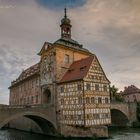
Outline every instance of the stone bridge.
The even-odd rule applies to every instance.
[[[0,129],[6,125],[6,124],[12,120],[17,119],[15,118],[21,117],[23,116],[28,118],[36,122],[41,129],[44,134],[53,134],[57,133],[57,128],[56,113],[54,105],[41,105],[37,106],[4,106],[0,107]],[[48,132],[49,131],[51,132]]]
[[[131,125],[133,124],[131,123],[137,120],[137,115],[136,111],[137,105],[136,103],[126,103],[116,102],[112,102],[111,105],[111,113],[112,125],[122,126]]]
[[[56,117],[56,113],[54,105],[40,105],[36,106],[4,106],[0,107],[0,128],[4,127],[10,121],[23,116],[28,118],[32,120],[37,123],[40,127],[43,133],[48,134],[53,134],[53,135],[58,132],[58,129]],[[126,103],[114,102],[112,103],[111,104],[111,113],[112,125],[115,126],[122,126],[131,125],[132,123],[133,122],[137,120],[136,111],[136,107],[137,107],[136,103]]]

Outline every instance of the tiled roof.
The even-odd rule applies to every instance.
[[[31,76],[32,76],[39,73],[39,63],[36,64],[23,71],[16,80],[12,82],[12,85],[14,85],[22,81],[23,80],[24,80],[28,78]]]
[[[64,75],[60,81],[60,83],[72,81],[83,79],[87,74],[91,65],[93,58],[93,56],[89,56],[91,57],[87,57],[87,58],[76,61],[71,64],[69,69],[68,70]]]
[[[140,93],[140,89],[133,85],[126,87],[125,88],[123,92],[124,95],[129,94],[131,94]]]
[[[83,47],[83,46],[76,41],[72,39],[62,38],[61,38],[55,42],[54,43],[54,44],[58,44],[63,45],[67,47],[72,48],[86,52],[88,52],[90,51],[84,48]]]

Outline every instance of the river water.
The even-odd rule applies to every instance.
[[[37,134],[29,133],[21,131],[9,129],[10,130],[0,130],[0,140],[67,140],[64,138],[58,138],[46,136]],[[132,129],[128,128],[130,129],[122,129],[116,130],[112,130],[108,133],[110,133],[110,138],[106,139],[109,140],[140,140],[140,129]],[[82,140],[80,139],[78,139],[68,138],[68,140]],[[87,138],[83,138],[85,139],[82,139],[83,140],[91,140]]]

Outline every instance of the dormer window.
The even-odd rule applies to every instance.
[[[70,72],[74,71],[74,69],[69,69],[68,72]]]
[[[84,66],[80,68],[80,71],[84,71],[86,67],[87,66]]]

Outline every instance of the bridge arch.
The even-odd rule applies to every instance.
[[[112,126],[117,126],[124,127],[129,125],[129,119],[127,114],[125,113],[127,112],[124,112],[121,110],[114,108],[115,109],[111,109],[111,116]]]
[[[44,134],[47,134],[52,135],[57,134],[57,128],[55,123],[51,121],[50,120],[47,116],[39,112],[32,112],[29,111],[25,112],[16,113],[13,115],[7,117],[7,119],[6,117],[4,121],[0,123],[0,128],[4,127],[6,124],[15,119],[21,117],[25,117],[30,119],[34,121],[41,129]]]

